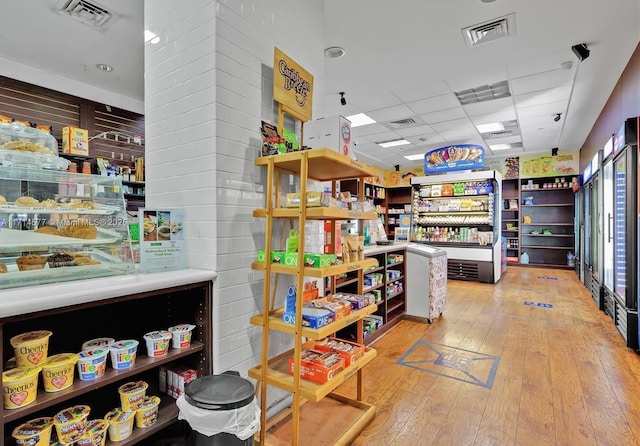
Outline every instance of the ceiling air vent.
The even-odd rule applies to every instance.
[[[64,2],[62,7],[57,11],[63,14],[67,15],[85,24],[99,29],[103,27],[112,16],[112,14],[106,9],[95,2],[91,2],[83,0],[69,0]]]
[[[468,89],[455,92],[454,93],[462,105],[509,97],[511,96],[508,81],[504,80],[493,84],[484,85]]]
[[[412,127],[425,125],[425,122],[420,118],[416,116],[386,122],[382,124],[388,128],[394,130]]]
[[[462,29],[463,38],[468,47],[472,47],[497,40],[515,34],[515,14],[512,13],[505,16],[494,19]]]

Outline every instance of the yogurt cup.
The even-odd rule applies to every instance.
[[[102,338],[98,338],[92,339],[83,343],[82,346],[82,350],[83,350],[96,347],[107,347],[115,342],[115,338],[103,337]]]
[[[172,333],[168,331],[164,330],[154,331],[145,334],[144,337],[146,344],[147,349],[147,353],[149,357],[156,357],[165,356],[168,352],[169,347],[172,337]]]
[[[85,405],[76,405],[63,410],[59,412],[54,416],[53,421],[57,434],[58,442],[62,444],[69,444],[78,440],[83,433],[87,423],[87,418],[90,412],[90,407]]]
[[[81,436],[78,439],[75,444],[77,446],[104,446],[106,442],[107,432],[109,424],[105,419],[94,419],[88,421]]]
[[[158,419],[158,410],[161,399],[157,396],[145,396],[141,404],[136,408],[135,423],[138,428],[146,428],[156,423]]]
[[[4,398],[4,409],[15,409],[23,407],[35,401],[37,396],[38,382],[39,374],[41,370],[41,366],[33,367],[19,367],[5,371],[2,375]]]
[[[129,368],[134,365],[136,357],[137,349],[139,342],[136,340],[121,340],[109,345],[112,367],[117,370]]]
[[[172,348],[182,348],[190,346],[192,336],[192,332],[196,325],[188,324],[179,324],[168,329],[172,336]]]
[[[95,347],[82,350],[78,355],[78,360],[77,365],[79,378],[82,380],[93,380],[103,375],[106,369],[107,357],[110,351],[105,347]]]
[[[110,440],[114,442],[123,440],[132,435],[135,416],[135,412],[125,412],[120,407],[106,413],[105,418],[109,425],[108,430]]]
[[[12,432],[12,436],[16,441],[16,446],[48,446],[51,438],[51,432],[53,425],[53,419],[50,417],[41,417],[26,422],[16,427]]]
[[[68,388],[73,384],[75,367],[78,360],[78,355],[74,353],[64,353],[55,355],[49,357],[46,362],[42,364],[42,376],[45,392],[57,392]]]
[[[10,338],[10,343],[14,349],[17,367],[27,367],[39,365],[46,361],[48,352],[49,339],[52,334],[52,331],[42,330],[24,333]]]
[[[118,389],[120,395],[121,407],[124,412],[132,412],[136,410],[138,406],[143,403],[148,385],[145,381],[136,381],[134,382],[129,382],[120,386]]]

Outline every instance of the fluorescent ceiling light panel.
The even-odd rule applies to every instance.
[[[511,144],[494,144],[496,145],[491,145],[489,146],[492,151],[508,150],[512,148],[513,148]]]
[[[497,131],[501,131],[505,128],[503,124],[499,122],[494,123],[477,125],[476,127],[478,131],[478,132],[483,133],[493,132]]]
[[[424,159],[424,154],[417,154],[413,155],[409,155],[403,157],[408,160],[413,161]]]
[[[365,114],[364,113],[360,113],[358,114],[345,117],[351,122],[351,126],[352,128],[370,124],[372,124],[376,123],[376,121]]]
[[[411,142],[405,139],[398,139],[400,140],[396,140],[378,143],[378,145],[384,148],[387,148],[405,145],[411,144],[409,143]]]

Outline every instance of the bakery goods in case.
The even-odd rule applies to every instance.
[[[68,254],[72,256],[74,259],[76,265],[91,265],[100,264],[101,262],[97,260],[95,260],[88,254],[86,253],[70,252]]]
[[[0,205],[7,205],[8,203],[5,197],[1,195],[0,196]]]
[[[40,201],[32,197],[26,196],[21,196],[15,200],[14,204],[19,207],[34,207],[39,206],[40,202]]]
[[[33,232],[39,233],[58,236],[62,236],[62,234],[56,227],[52,226],[42,226],[38,228]]]
[[[74,224],[62,227],[60,230],[62,236],[84,239],[97,239],[97,228],[92,225],[78,223],[80,224]]]
[[[43,269],[47,261],[46,257],[36,254],[30,254],[25,256],[22,256],[16,259],[16,263],[20,271],[32,270],[39,269]]]
[[[53,268],[69,266],[74,266],[76,265],[74,257],[67,253],[58,253],[50,255],[47,259],[47,262],[50,268]]]
[[[0,273],[7,273],[7,265],[4,263],[0,262]]]

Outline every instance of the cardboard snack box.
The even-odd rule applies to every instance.
[[[345,367],[344,361],[336,352],[323,352],[315,350],[304,350],[302,354],[300,366],[300,374],[301,378],[305,379],[321,384],[328,382],[331,379]],[[293,374],[295,362],[293,356],[289,360],[289,373]]]
[[[365,348],[364,345],[336,338],[330,338],[327,343],[317,343],[314,347],[315,350],[323,352],[335,352],[345,361],[345,367],[349,366],[363,356],[365,352]]]

